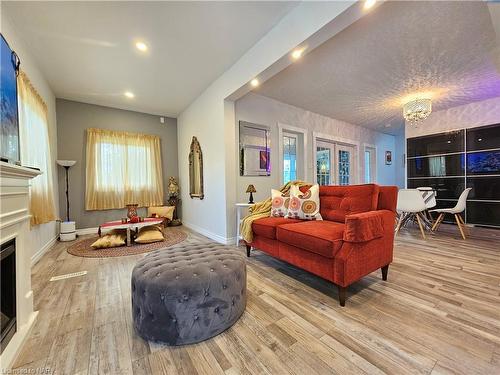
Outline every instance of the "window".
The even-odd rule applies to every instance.
[[[317,155],[317,183],[320,185],[329,185],[332,183],[331,178],[331,148],[327,147],[318,146],[316,151]]]
[[[370,151],[366,150],[365,153],[365,183],[369,183],[372,181],[370,163],[371,165],[371,158]]]
[[[30,196],[30,204],[31,224],[36,225],[46,223],[55,220],[56,218],[52,184],[52,160],[50,151],[48,129],[48,113],[47,106],[33,86],[24,72],[20,72],[18,80],[19,121],[21,159],[22,165],[39,168],[43,173],[35,178],[31,181]]]
[[[339,150],[338,155],[339,180],[339,185],[349,185],[350,183],[350,152],[347,150]]]
[[[128,203],[135,203],[141,206],[155,206],[163,204],[163,190],[160,141],[158,136],[104,130],[100,129],[87,129],[86,200],[86,210],[98,210],[122,208]]]
[[[376,163],[376,151],[375,147],[365,146],[364,157],[364,182],[367,183],[374,183],[376,179],[375,173]]]
[[[297,179],[297,136],[289,134],[283,135],[283,183],[285,184],[290,181],[293,181]]]

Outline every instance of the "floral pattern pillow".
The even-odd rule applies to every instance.
[[[288,209],[289,200],[290,200],[289,194],[283,194],[278,190],[272,189],[271,192],[272,203],[271,214],[272,217],[286,217]]]
[[[290,195],[287,214],[287,218],[307,220],[323,220],[320,213],[319,184],[314,184],[303,194],[297,186],[292,186],[290,190]]]

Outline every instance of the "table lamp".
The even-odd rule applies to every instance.
[[[253,198],[253,193],[256,193],[256,189],[255,189],[254,185],[250,184],[247,188],[246,193],[250,193],[249,200],[248,204],[252,204],[254,203]]]

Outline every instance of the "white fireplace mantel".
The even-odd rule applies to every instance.
[[[16,313],[17,330],[13,337],[0,355],[0,370],[5,370],[11,367],[35,321],[37,314],[33,309],[33,294],[31,286],[31,252],[27,245],[27,234],[30,230],[29,195],[30,180],[39,175],[40,171],[3,162],[0,162],[0,243],[4,244],[14,238],[16,245]]]

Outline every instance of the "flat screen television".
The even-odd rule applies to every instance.
[[[2,161],[6,161],[16,163],[20,162],[19,139],[19,126],[18,109],[17,86],[17,74],[19,66],[19,60],[14,51],[12,51],[3,35],[1,35],[0,58],[0,86],[1,108],[0,156]]]

